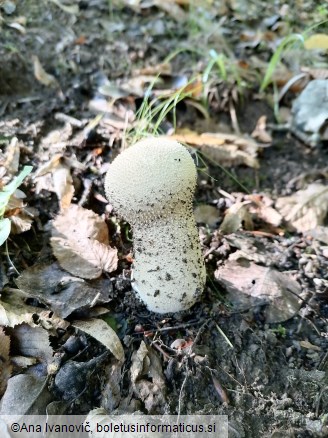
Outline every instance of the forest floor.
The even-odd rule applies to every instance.
[[[291,122],[294,102],[310,81],[327,79],[327,41],[321,36],[327,29],[328,7],[316,1],[283,2],[237,1],[89,1],[33,0],[16,2],[0,1],[0,127],[2,188],[26,166],[34,168],[3,208],[2,216],[11,220],[11,234],[1,248],[0,353],[0,413],[86,414],[98,407],[108,414],[119,413],[229,415],[229,437],[328,437],[328,172],[327,125],[319,127],[314,143]],[[110,163],[123,148],[148,135],[171,136],[189,147],[199,171],[195,210],[208,277],[202,300],[183,313],[160,315],[149,312],[132,291],[130,277],[133,256],[130,226],[116,215],[104,196],[104,177]],[[103,253],[95,264],[89,261],[96,241],[100,242]],[[300,35],[322,21],[303,38],[316,34],[320,41],[305,45]],[[81,240],[74,240],[73,232],[78,223]]]

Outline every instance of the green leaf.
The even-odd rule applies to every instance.
[[[6,241],[10,233],[11,229],[11,221],[7,218],[3,218],[5,219],[0,219],[0,246]]]
[[[25,166],[18,176],[15,177],[8,185],[4,186],[1,192],[0,193],[0,216],[3,216],[6,207],[8,203],[11,196],[21,184],[25,178],[26,176],[30,174],[32,170],[32,166]]]

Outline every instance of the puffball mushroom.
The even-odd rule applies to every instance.
[[[198,233],[192,209],[192,204],[196,183],[196,167],[187,149],[176,141],[157,138],[150,138],[139,142],[122,152],[111,164],[105,178],[105,187],[107,198],[114,208],[132,226],[133,238],[134,256],[132,285],[149,310],[159,313],[176,312],[190,308],[200,296],[203,290],[206,278],[206,272],[200,246]]]

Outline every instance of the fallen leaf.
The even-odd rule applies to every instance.
[[[299,190],[291,196],[278,198],[276,202],[276,207],[290,226],[294,228],[299,232],[305,232],[323,224],[323,223],[328,211],[328,187],[318,183],[312,183],[304,190]]]
[[[36,298],[42,303],[46,305],[53,311],[62,318],[65,318],[73,312],[82,309],[89,309],[94,306],[110,302],[110,296],[112,289],[112,284],[110,280],[106,279],[101,279],[89,282],[86,281],[81,278],[75,277],[62,270],[57,263],[45,264],[39,263],[24,270],[23,272],[15,281],[18,287],[28,296]]]
[[[136,396],[144,402],[146,410],[149,412],[154,412],[165,405],[165,400],[166,388],[165,379],[163,374],[161,362],[156,354],[152,349],[148,349],[144,341],[141,341],[139,349],[132,354],[132,363],[130,368],[131,380],[133,389]]]
[[[320,241],[328,245],[328,227],[323,226],[319,226],[314,229],[310,230],[309,234],[315,239]]]
[[[10,337],[6,335],[2,327],[0,327],[0,396],[1,398],[7,386],[7,383],[11,375],[12,371],[12,366],[10,362],[9,354],[10,346]]]
[[[303,67],[302,66],[301,71],[307,73],[314,79],[328,79],[328,69],[326,68],[317,68]]]
[[[152,66],[146,66],[143,68],[134,70],[133,72],[133,76],[138,76],[142,75],[151,76],[162,75],[160,74],[171,75],[172,73],[172,67],[170,63],[162,63]]]
[[[236,250],[229,255],[229,260],[237,260],[243,258],[258,263],[265,264],[269,265],[274,264],[275,260],[272,256],[272,253],[268,253],[265,246],[255,240],[251,237],[243,233],[239,232],[240,233],[235,233],[225,236],[225,240],[227,241],[229,245],[236,249]],[[280,258],[282,256],[275,251],[273,254]]]
[[[219,283],[225,287],[228,293],[228,299],[233,305],[236,310],[241,311],[257,306],[267,306],[264,310],[264,314],[266,318],[266,322],[271,323],[283,322],[293,317],[300,310],[300,305],[298,297],[301,292],[301,287],[297,282],[285,274],[278,271],[272,268],[260,266],[245,259],[239,259],[237,260],[227,261],[224,266],[218,268],[215,272],[215,276]]]
[[[71,203],[75,190],[73,185],[73,181],[70,169],[65,163],[60,163],[53,172],[52,176],[53,178],[54,190],[57,195],[60,204],[60,208],[63,209],[69,207]]]
[[[71,4],[73,5],[67,5],[62,3],[58,0],[49,0],[53,3],[66,13],[74,15],[78,15],[79,11],[79,6],[77,5]]]
[[[104,361],[106,361],[108,357],[108,353],[107,351],[87,361],[77,361],[70,359],[60,366],[55,377],[55,386],[57,394],[60,394],[61,399],[66,400],[71,402],[81,396],[86,391],[90,389],[92,392],[93,388],[90,388],[90,378],[94,372],[102,366]]]
[[[39,58],[35,55],[33,55],[32,58],[34,70],[34,75],[35,77],[42,85],[49,86],[57,85],[57,81],[55,77],[52,75],[47,73],[44,69],[40,62]]]
[[[306,39],[304,43],[304,47],[308,50],[328,50],[328,35],[323,33],[312,34],[309,38]]]
[[[104,221],[97,215],[90,210],[85,209],[77,205],[73,204],[68,208],[63,210],[61,214],[57,216],[53,223],[52,232],[51,245],[55,256],[62,267],[69,272],[80,277],[90,279],[99,277],[103,271],[107,272],[111,272],[117,269],[118,258],[116,249],[111,248],[108,244],[108,230]]]
[[[38,209],[31,207],[26,207],[24,201],[26,197],[24,193],[21,190],[17,189],[10,199],[6,207],[6,211],[5,213],[6,217],[10,219],[11,223],[11,234],[19,234],[29,230],[34,220],[38,215]]]
[[[253,168],[259,168],[259,164],[256,158],[258,147],[257,143],[254,140],[245,138],[231,134],[215,133],[209,133],[199,134],[190,130],[181,130],[175,134],[165,138],[170,138],[197,148],[211,159],[223,165],[231,166],[243,164]]]
[[[24,374],[20,374],[9,378],[8,385],[6,391],[2,399],[0,411],[0,415],[14,415],[18,418],[21,416],[26,414],[31,415],[46,415],[46,407],[51,399],[51,396],[47,388],[47,378],[45,377],[40,378],[33,375]],[[14,420],[11,416],[11,421],[15,421]]]
[[[229,234],[233,233],[237,231],[242,227],[247,230],[253,230],[253,224],[251,216],[248,210],[249,204],[250,206],[250,201],[244,201],[242,202],[237,202],[230,207],[226,211],[224,219],[220,227],[220,232],[223,234]]]
[[[25,322],[32,326],[35,326],[33,316],[39,309],[39,308],[27,305],[25,301],[28,297],[28,295],[21,291],[14,289],[9,289],[9,288],[1,292],[0,307],[0,326],[13,327],[22,323]]]
[[[89,320],[84,320],[74,321],[72,324],[74,327],[88,334],[105,346],[115,357],[118,361],[123,362],[124,360],[124,352],[123,347],[119,338],[116,333],[105,321],[98,319],[91,319]]]
[[[103,406],[108,412],[112,412],[114,409],[118,407],[120,402],[122,398],[121,384],[123,376],[122,370],[123,366],[122,362],[116,360],[112,360],[112,363],[109,364],[104,371],[107,377],[105,385],[102,390],[101,395],[100,406]]]
[[[47,375],[47,367],[51,362],[53,358],[53,350],[50,345],[49,340],[49,335],[47,331],[41,327],[32,327],[25,323],[16,326],[12,332],[13,354],[24,356],[29,358],[33,358],[37,359],[38,365],[38,376]]]
[[[214,227],[220,218],[220,213],[216,207],[209,205],[198,205],[194,210],[194,215],[197,223],[204,223],[210,226],[210,227]]]
[[[271,199],[266,196],[262,195],[246,195],[246,199],[252,201],[252,205],[250,207],[250,211],[258,216],[258,218],[271,225],[277,227],[282,223],[282,217],[280,213],[272,207],[273,203]]]
[[[13,23],[8,23],[8,26],[19,31],[22,35],[25,35],[26,33],[26,28],[19,23],[15,22],[11,22]]]
[[[184,10],[177,4],[173,1],[171,0],[163,2],[162,0],[152,0],[153,5],[157,6],[160,9],[164,11],[169,15],[175,20],[178,22],[183,22],[187,20],[188,16]]]
[[[13,137],[10,142],[8,146],[6,147],[4,155],[1,158],[0,165],[3,170],[1,173],[11,176],[16,175],[19,169],[20,149],[22,144],[18,141],[17,137]]]
[[[321,351],[321,348],[318,346],[317,346],[306,340],[302,341],[299,342],[299,343],[302,348],[304,348],[316,351]]]
[[[267,117],[265,116],[261,116],[258,120],[255,128],[251,135],[251,136],[257,140],[261,143],[272,143],[272,136],[268,133],[266,129],[266,125]]]

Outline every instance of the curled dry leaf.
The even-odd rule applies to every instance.
[[[55,170],[53,173],[53,178],[54,190],[58,197],[61,209],[69,207],[71,203],[74,193],[73,179],[71,175],[70,168],[63,163],[61,163]]]
[[[154,412],[165,405],[166,384],[162,369],[162,365],[156,353],[152,349],[148,349],[145,343],[142,341],[138,350],[133,353],[132,358],[132,362],[130,370],[132,386],[136,397],[141,399],[145,403],[145,407],[148,412]]]
[[[38,210],[32,207],[25,207],[24,200],[26,196],[21,190],[17,189],[10,199],[6,207],[6,217],[10,218],[11,224],[11,234],[19,234],[26,231],[30,229],[34,219],[38,216]]]
[[[220,232],[224,234],[230,234],[235,232],[239,230],[242,224],[246,230],[253,230],[253,224],[251,216],[248,210],[248,206],[250,205],[250,201],[244,201],[242,202],[238,202],[232,205],[227,211],[223,221],[220,227]]]
[[[73,321],[72,325],[82,331],[88,334],[105,346],[115,357],[118,361],[123,362],[124,360],[124,352],[123,347],[119,338],[116,333],[105,321],[98,319],[91,319],[89,320],[85,320]]]
[[[34,70],[34,75],[37,80],[43,85],[47,86],[52,86],[57,85],[57,81],[55,77],[52,75],[47,73],[43,67],[39,59],[36,55],[33,55],[32,58]]]
[[[253,168],[259,168],[259,164],[256,158],[258,147],[257,143],[253,139],[237,136],[232,134],[218,133],[207,133],[199,134],[190,130],[182,130],[167,138],[176,139],[177,141],[194,147],[198,149],[211,159],[223,165],[231,166],[243,164]]]
[[[272,143],[272,137],[268,132],[266,128],[266,124],[267,118],[266,116],[261,116],[258,120],[255,128],[251,135],[254,138],[260,142],[265,144]]]
[[[98,278],[103,271],[110,272],[116,270],[118,261],[117,250],[108,246],[108,230],[106,224],[94,213],[77,205],[72,205],[63,211],[53,222],[51,243],[54,254],[62,267],[69,272],[80,277],[88,279]]]
[[[298,311],[300,307],[298,297],[301,292],[301,287],[297,282],[285,274],[271,268],[258,265],[245,259],[238,259],[240,260],[227,261],[224,266],[217,269],[215,273],[216,278],[227,290],[229,299],[237,310],[244,310],[257,306],[267,306],[264,311],[267,323],[275,323],[285,321],[294,316]]]
[[[290,226],[300,232],[305,232],[323,224],[323,223],[328,211],[328,186],[317,183],[312,183],[304,190],[299,190],[291,196],[277,198],[276,207]]]
[[[74,162],[70,164],[69,159],[63,158],[62,154],[55,154],[50,160],[39,168],[35,174],[34,178],[36,183],[36,193],[40,193],[42,189],[54,192],[57,195],[61,209],[68,207],[71,203],[74,193],[73,179],[72,178],[70,168],[74,166]]]

